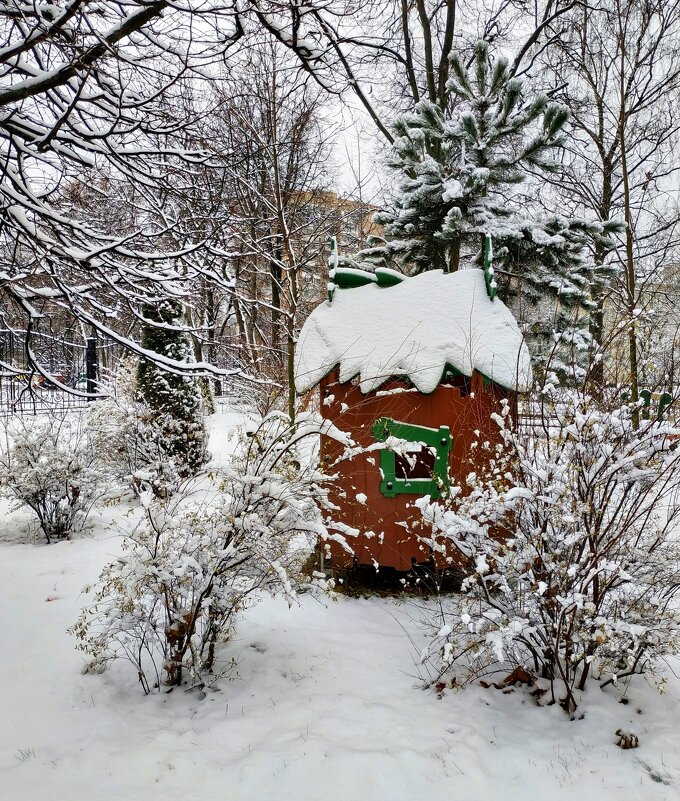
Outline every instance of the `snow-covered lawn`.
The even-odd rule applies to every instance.
[[[182,799],[233,801],[401,801],[578,799],[582,801],[675,801],[680,795],[680,682],[672,673],[664,696],[642,681],[630,686],[624,706],[615,690],[605,694],[594,688],[583,702],[584,718],[571,723],[558,708],[539,708],[523,688],[508,694],[475,686],[461,692],[446,691],[442,698],[419,687],[416,650],[425,642],[413,619],[416,612],[411,600],[339,598],[324,605],[306,596],[291,610],[282,602],[266,600],[246,613],[223,657],[236,661],[236,671],[207,693],[178,691],[147,697],[125,682],[122,665],[101,675],[82,675],[83,660],[66,631],[87,599],[81,588],[95,580],[102,565],[120,549],[120,535],[110,525],[113,519],[125,524],[127,507],[106,509],[96,521],[94,536],[49,546],[21,542],[27,515],[0,510],[0,609],[4,639],[3,680],[0,689],[0,800],[5,801],[136,801]],[[615,746],[617,728],[636,730],[641,747],[624,751]],[[220,451],[225,431],[236,418],[218,419],[212,449]]]

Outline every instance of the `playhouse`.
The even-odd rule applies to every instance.
[[[359,564],[387,566],[403,571],[432,557],[417,536],[420,514],[413,501],[426,495],[436,499],[451,481],[462,481],[487,452],[479,445],[498,439],[498,428],[491,416],[505,399],[516,409],[517,393],[527,390],[532,379],[529,354],[512,313],[496,296],[488,274],[478,268],[446,274],[436,270],[408,278],[386,269],[370,273],[350,269],[333,271],[328,300],[314,310],[300,332],[296,353],[296,390],[305,394],[319,386],[321,414],[358,444],[358,454],[332,469],[338,476],[332,496],[340,529],[355,554],[333,541],[326,546],[326,558],[338,568]],[[329,437],[322,437],[320,454],[323,466],[334,465],[344,447]]]

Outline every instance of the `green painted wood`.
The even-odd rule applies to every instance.
[[[442,426],[436,429],[404,423],[387,418],[379,418],[373,424],[372,433],[377,441],[384,442],[390,437],[418,444],[435,449],[435,459],[432,479],[405,479],[396,477],[396,461],[395,452],[387,447],[381,450],[381,466],[382,477],[380,488],[382,494],[387,497],[394,497],[398,494],[415,494],[420,496],[429,495],[434,499],[440,498],[441,490],[448,486],[449,455],[453,444],[453,438],[448,427]]]
[[[407,277],[392,270],[384,268],[376,268],[375,273],[379,287],[384,288],[391,287],[403,282]]]
[[[642,413],[642,417],[645,421],[650,419],[650,411],[652,395],[651,391],[648,389],[641,389],[639,392],[639,396],[643,401]]]
[[[354,288],[378,283],[376,276],[368,272],[352,268],[338,267],[332,272],[331,279],[338,288],[343,289]]]
[[[667,392],[663,392],[659,400],[657,418],[660,419],[664,414],[672,402],[673,399],[671,394]]]

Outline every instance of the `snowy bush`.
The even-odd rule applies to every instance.
[[[152,500],[150,494],[143,495],[144,518],[124,542],[122,556],[104,568],[95,591],[95,604],[84,612],[73,629],[81,649],[93,658],[93,667],[102,667],[115,658],[129,659],[145,693],[164,685],[177,686],[185,680],[187,672],[193,682],[214,671],[217,647],[230,637],[238,614],[264,592],[294,600],[304,564],[317,537],[325,533],[320,509],[326,504],[321,475],[314,469],[302,467],[298,447],[306,431],[291,432],[283,417],[269,417],[251,437],[243,437],[229,467],[211,495],[191,493],[188,483],[170,499]]]
[[[466,566],[463,603],[441,601],[432,641],[423,658],[434,661],[439,678],[449,672],[462,682],[485,673],[519,667],[549,683],[551,701],[557,700],[572,715],[591,676],[604,685],[637,673],[656,673],[667,654],[680,652],[680,617],[674,597],[680,586],[677,489],[680,476],[679,430],[659,421],[643,421],[638,430],[632,424],[630,407],[614,404],[608,407],[577,391],[555,395],[553,404],[544,404],[535,428],[516,432],[499,416],[503,436],[484,475],[469,475],[466,488],[453,487],[446,500],[432,504],[427,497],[418,502],[431,534],[426,540],[442,559]]]
[[[102,466],[113,479],[128,486],[137,496],[146,491],[151,491],[156,497],[167,497],[180,485],[181,481],[173,461],[168,455],[163,442],[162,432],[154,425],[153,416],[145,404],[125,396],[120,395],[94,403],[88,418],[89,434],[97,450]]]
[[[15,500],[18,506],[28,506],[34,511],[47,541],[64,539],[81,530],[94,503],[103,492],[105,479],[100,469],[95,450],[88,440],[81,416],[73,413],[65,416],[52,415],[48,417],[16,418],[6,425],[4,443],[0,450],[0,493]]]
[[[88,417],[89,435],[96,449],[103,466],[114,479],[128,485],[136,495],[149,490],[158,497],[168,497],[180,484],[183,478],[194,470],[182,469],[183,458],[178,457],[168,433],[170,423],[139,396],[137,385],[138,364],[136,360],[128,359],[121,364],[112,383],[110,397],[92,404]],[[204,420],[199,411],[195,424],[198,434],[196,442],[200,444],[201,456],[196,465],[196,470],[206,457]]]

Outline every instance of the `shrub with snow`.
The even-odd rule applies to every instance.
[[[5,442],[0,448],[0,493],[15,500],[18,506],[28,506],[34,511],[47,541],[65,539],[82,529],[94,503],[103,492],[105,483],[95,451],[88,439],[80,414],[67,414],[14,419],[5,426]]]
[[[184,463],[183,457],[179,457],[168,431],[166,416],[153,409],[139,395],[137,384],[139,365],[137,359],[127,359],[121,363],[110,388],[111,396],[93,404],[88,415],[88,431],[103,466],[113,479],[129,486],[136,495],[149,490],[158,497],[167,497],[179,486],[183,478],[201,465],[207,457],[204,421],[200,408],[192,425],[198,433],[195,440],[201,455],[190,472],[187,465],[178,469],[177,461]]]
[[[644,421],[636,430],[627,405],[605,405],[582,393],[562,391],[544,405],[536,428],[514,431],[499,417],[503,437],[484,475],[469,475],[466,488],[454,487],[444,501],[432,503],[427,497],[418,503],[432,535],[425,539],[440,556],[467,567],[463,602],[443,601],[434,624],[434,637],[423,658],[435,662],[439,678],[450,672],[463,682],[484,673],[520,667],[549,683],[550,697],[572,715],[591,676],[604,685],[638,673],[657,674],[667,654],[680,652],[680,616],[675,598],[680,585],[677,488],[680,477],[679,430],[656,420]]]
[[[143,496],[144,518],[124,543],[124,554],[105,568],[96,587],[94,605],[85,610],[73,630],[79,641],[79,647],[93,658],[93,667],[103,667],[119,657],[130,661],[145,693],[164,685],[177,686],[189,675],[194,682],[214,670],[217,647],[230,637],[238,614],[263,593],[278,594],[293,602],[303,566],[318,535],[326,533],[320,509],[326,504],[322,476],[313,468],[302,467],[298,446],[306,432],[300,429],[293,435],[283,417],[268,417],[251,437],[243,437],[230,466],[211,494],[194,494],[186,482],[172,498],[152,500],[150,493]]]
[[[196,475],[208,459],[206,432],[201,389],[197,378],[190,375],[181,375],[165,370],[153,361],[143,360],[138,365],[136,395],[135,400],[145,405],[147,420],[147,427],[154,445],[162,448],[167,459],[171,461],[179,477],[183,479]],[[180,302],[166,299],[154,305],[143,306],[143,315],[155,325],[144,326],[141,345],[145,350],[176,361],[190,363],[193,359],[191,343],[186,333],[182,331],[183,309]]]
[[[154,423],[153,415],[145,404],[130,397],[121,394],[93,403],[88,416],[88,427],[89,435],[97,451],[102,467],[114,480],[128,486],[136,496],[148,490],[158,497],[168,497],[182,483],[173,461],[168,455],[164,445],[162,432]]]

